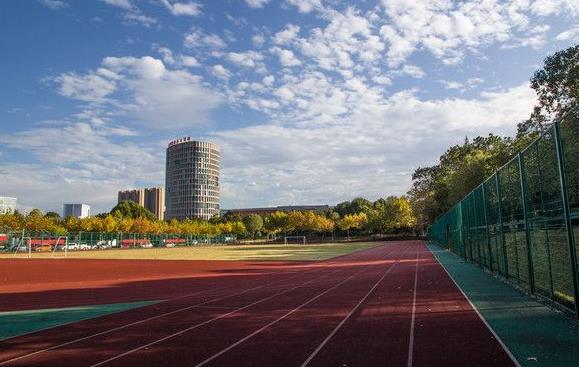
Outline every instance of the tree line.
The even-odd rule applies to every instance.
[[[131,201],[124,201],[115,206],[110,212],[83,219],[72,217],[61,218],[56,212],[43,213],[38,209],[34,209],[25,216],[19,212],[0,214],[0,231],[21,231],[46,232],[62,235],[71,232],[91,232],[155,234],[175,234],[208,235],[233,234],[241,238],[275,237],[281,235],[317,235],[337,232],[349,236],[353,234],[381,234],[411,232],[416,222],[408,198],[392,196],[372,202],[364,198],[360,198],[340,203],[333,210],[315,212],[311,211],[276,212],[265,215],[251,214],[243,216],[237,215],[227,215],[223,217],[214,217],[209,220],[189,219],[181,221],[174,219],[169,221],[157,220],[151,212]]]
[[[491,134],[470,139],[466,138],[463,144],[452,146],[440,157],[438,163],[432,166],[416,168],[412,176],[412,185],[408,194],[417,222],[417,226],[423,230],[438,217],[446,212],[471,191],[534,140],[553,122],[579,104],[579,44],[546,57],[543,67],[534,73],[529,83],[537,95],[537,103],[528,119],[518,123],[516,137],[502,137]]]

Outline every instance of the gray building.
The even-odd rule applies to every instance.
[[[188,137],[170,141],[166,152],[165,219],[170,220],[175,218],[180,220],[190,218],[209,219],[215,215],[219,215],[220,189],[219,185],[220,165],[221,156],[217,145],[209,142],[195,141]]]
[[[164,188],[160,187],[154,187],[152,188],[136,189],[121,191],[118,192],[118,203],[127,200],[132,201],[152,212],[158,220],[164,220],[165,201]]]
[[[16,209],[17,205],[17,198],[11,197],[1,197],[0,195],[0,214],[3,214],[11,212],[13,213]]]
[[[63,209],[63,218],[70,217],[82,218],[86,218],[90,216],[90,206],[86,204],[64,204]]]

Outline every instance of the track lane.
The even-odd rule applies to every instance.
[[[150,349],[138,351],[112,361],[105,366],[130,366],[135,365],[144,366],[175,365],[184,366],[199,363],[263,326],[278,318],[299,305],[310,300],[319,294],[351,277],[360,271],[367,269],[366,260],[374,260],[379,253],[395,251],[388,246],[365,254],[359,258],[359,263],[349,258],[343,259],[335,265],[345,270],[338,276],[333,276],[327,284],[292,293],[283,298],[277,297],[257,306],[253,307],[242,314],[238,314],[234,317],[224,318],[198,329],[193,330],[174,339],[166,340]],[[342,264],[348,264],[345,268]],[[374,262],[369,262],[374,266]]]
[[[305,276],[309,276],[306,274],[313,272],[325,271],[325,270],[333,268],[333,264],[339,267],[341,266],[349,261],[354,261],[362,257],[369,257],[365,254],[366,252],[377,251],[373,249],[369,249],[367,250],[358,252],[346,256],[342,256],[332,261],[327,260],[322,262],[315,263],[311,270],[300,270],[299,267],[295,269],[290,272],[292,274],[297,273],[296,277]],[[33,344],[27,343],[31,341],[26,339],[26,343],[20,343],[20,347],[21,352],[20,354],[24,353],[24,355],[31,353],[35,353],[34,349],[46,352],[49,351],[51,355],[58,354],[53,350],[59,348],[59,344],[54,345],[50,346],[49,343],[52,341],[45,342],[42,337],[47,335],[45,333],[39,333],[42,335],[35,335],[36,339],[36,344],[32,343]],[[33,362],[29,361],[24,363],[23,359],[27,359],[30,360],[30,358],[22,358],[19,360],[10,362],[10,365],[18,365],[14,363],[17,362],[21,365],[36,365],[37,362]],[[151,313],[159,312],[159,307],[167,305],[158,304],[148,310],[149,311],[154,311]],[[271,283],[271,279],[265,279],[261,278],[257,278],[264,282],[263,287]],[[115,318],[113,314],[109,319],[106,325],[110,325],[114,324]],[[61,333],[61,335],[65,335],[70,334],[65,332],[63,333],[61,328],[58,328],[52,332],[57,333]],[[281,273],[281,278],[286,279],[286,278],[291,279],[287,277],[287,271]],[[116,340],[112,335],[107,335],[107,340]],[[90,346],[88,346],[89,350],[94,344],[94,340],[90,340]],[[66,343],[63,345],[61,344],[60,346],[68,347],[71,345]],[[11,348],[6,348],[9,350],[19,349],[14,346]],[[37,354],[43,354],[41,353],[36,353],[30,357],[38,357]],[[101,320],[93,320],[92,325],[98,321],[103,321]],[[90,326],[91,322],[87,322],[90,331]],[[117,319],[117,322],[125,321]],[[104,333],[109,334],[105,332],[107,331],[106,327]],[[33,360],[37,360],[37,358],[32,358]],[[271,277],[275,278],[276,274]],[[121,336],[119,340],[122,340],[122,336]],[[228,292],[223,292],[227,295]],[[7,357],[14,357],[11,355]],[[1,347],[3,343],[0,343]],[[191,306],[190,304],[187,306]],[[144,332],[146,333],[146,329]],[[83,342],[86,340],[82,340]]]
[[[426,261],[420,264],[417,299],[415,342],[413,366],[463,366],[467,365],[472,367],[501,366],[516,366],[507,353],[491,332],[465,297],[435,258],[428,248],[424,247],[424,257]]]
[[[420,242],[408,243],[409,248],[399,266],[381,283],[376,288],[351,316],[329,339],[315,355],[311,355],[300,365],[307,366],[406,366],[407,361],[414,289],[414,279]]]

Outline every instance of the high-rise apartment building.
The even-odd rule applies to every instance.
[[[190,218],[209,219],[215,215],[219,215],[219,206],[220,192],[219,185],[220,163],[221,158],[218,146],[214,143],[191,140],[190,136],[172,141],[168,144],[166,160],[166,207],[165,218],[169,220],[175,218],[180,220]]]
[[[17,202],[17,198],[11,197],[0,197],[0,214],[3,214],[11,212],[12,213],[16,210]]]
[[[90,206],[86,204],[64,204],[63,209],[63,218],[70,217],[82,218],[86,218],[90,216]]]
[[[134,189],[130,190],[118,191],[118,203],[122,202],[123,201],[132,201],[138,204],[139,205],[144,207],[144,189]]]
[[[127,200],[132,201],[152,212],[158,220],[164,220],[165,199],[164,190],[162,187],[152,187],[154,188],[137,189],[121,191],[118,192],[118,202]]]
[[[165,199],[164,188],[160,187],[156,187],[152,188],[148,188],[144,189],[144,207],[150,211],[155,215],[157,219],[162,220],[164,219]]]

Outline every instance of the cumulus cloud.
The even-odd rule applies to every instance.
[[[228,58],[230,62],[238,66],[246,67],[250,68],[254,68],[260,64],[264,57],[258,52],[252,51],[245,52],[228,52]]]
[[[49,9],[54,10],[65,8],[69,6],[66,2],[59,0],[39,0],[39,3]]]
[[[283,49],[278,47],[274,47],[271,51],[278,56],[280,64],[284,67],[292,67],[301,65],[301,61],[294,55],[293,51],[287,49]]]
[[[225,80],[229,79],[231,76],[231,72],[224,67],[223,65],[219,64],[212,66],[212,74],[219,78]]]
[[[129,25],[135,24],[139,24],[144,26],[149,27],[157,23],[157,20],[154,18],[146,15],[142,13],[140,9],[136,6],[129,0],[103,0],[106,4],[126,10],[122,13],[123,23]]]
[[[104,1],[106,4],[122,8],[123,9],[128,10],[133,8],[133,6],[130,0],[101,0]]]
[[[65,73],[53,79],[58,85],[60,95],[91,103],[106,104],[107,108],[114,109],[116,113],[131,117],[140,123],[152,128],[160,129],[165,128],[173,129],[185,126],[199,125],[209,121],[210,112],[221,103],[221,98],[215,93],[203,86],[201,78],[182,69],[175,70],[167,69],[163,61],[149,56],[140,58],[128,57],[107,57],[102,62],[102,66],[96,70],[83,75],[72,73]]]
[[[321,0],[286,0],[286,3],[297,8],[300,13],[309,13],[315,10],[319,10],[323,8],[322,5]]]
[[[297,122],[258,125],[234,130],[215,132],[212,138],[221,145],[224,159],[223,182],[223,200],[240,207],[254,205],[256,201],[264,205],[278,205],[286,203],[334,203],[360,195],[371,198],[376,198],[385,194],[404,194],[409,186],[413,169],[420,165],[431,164],[447,145],[459,143],[465,134],[512,133],[516,122],[527,116],[534,101],[533,93],[526,84],[501,91],[483,93],[472,99],[421,100],[411,91],[401,92],[382,100],[365,97],[366,90],[360,88],[358,100],[367,104],[355,103],[355,108],[341,118],[336,114],[330,123],[301,125]],[[301,98],[288,85],[274,92],[283,99]]]
[[[568,14],[576,16],[579,12],[579,6],[576,2],[560,0],[535,0],[531,5],[526,1],[517,2],[479,1],[462,1],[458,2],[433,0],[414,2],[395,0],[382,0],[383,9],[388,21],[380,28],[380,34],[388,44],[387,56],[389,65],[393,67],[399,66],[411,55],[419,49],[424,48],[446,64],[456,64],[462,61],[467,51],[474,51],[495,43],[501,44],[507,43],[512,47],[538,46],[544,43],[548,29],[542,22],[541,18],[530,19],[533,15],[543,17],[556,14]]]
[[[300,27],[292,24],[288,24],[285,29],[275,34],[273,41],[275,44],[282,45],[288,43],[292,41],[298,36],[300,29]]]
[[[190,32],[186,33],[184,39],[184,46],[191,49],[196,48],[221,49],[226,47],[226,43],[222,38],[215,34],[207,33],[199,28],[193,27]]]
[[[249,7],[254,8],[262,8],[271,0],[245,0],[246,3]]]
[[[61,212],[63,202],[82,202],[91,204],[94,212],[108,211],[115,204],[116,192],[119,188],[133,186],[138,181],[160,185],[163,181],[163,151],[155,145],[126,141],[122,144],[115,143],[119,131],[107,125],[95,126],[86,122],[63,122],[58,126],[34,128],[9,135],[0,134],[0,144],[11,149],[23,149],[36,158],[37,163],[12,163],[4,161],[0,163],[0,179],[3,183],[3,189],[19,198],[19,204],[26,208],[39,207]],[[33,180],[22,180],[20,172],[26,172]]]
[[[567,40],[578,42],[579,40],[579,27],[574,27],[558,34],[555,38],[558,41],[569,41]]]
[[[198,3],[190,1],[191,2],[171,2],[168,0],[160,0],[161,4],[173,15],[178,16],[199,16],[201,13],[201,5]]]

